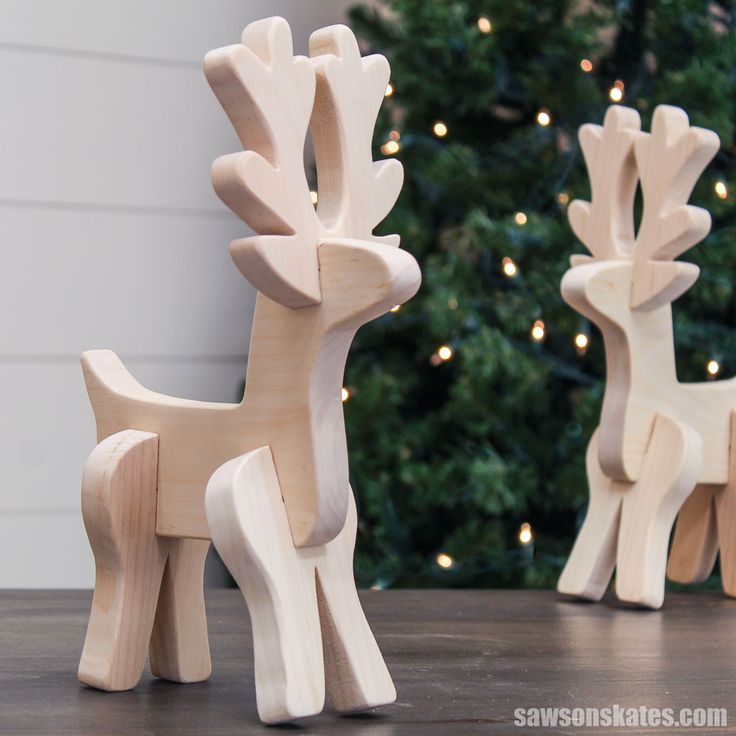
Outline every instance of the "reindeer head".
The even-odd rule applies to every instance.
[[[686,113],[677,107],[659,106],[654,113],[651,133],[641,132],[638,112],[628,108],[614,105],[607,110],[603,126],[582,125],[579,136],[591,182],[591,202],[573,201],[568,210],[571,227],[592,255],[571,257],[571,268],[562,279],[562,294],[569,304],[596,322],[606,319],[620,324],[637,311],[652,311],[675,300],[695,282],[700,270],[693,264],[673,261],[682,253],[703,239],[710,229],[711,220],[708,211],[687,204],[695,183],[719,147],[719,137],[711,131],[690,126]],[[636,235],[634,228],[634,203],[637,181],[642,185],[643,213]]]
[[[383,56],[362,57],[352,32],[346,26],[333,26],[315,32],[310,39],[310,58],[294,56],[290,28],[284,19],[276,17],[252,23],[243,32],[242,43],[210,52],[205,59],[205,75],[227,114],[245,150],[219,158],[213,163],[213,183],[218,196],[259,235],[231,243],[231,254],[240,271],[263,294],[286,307],[299,308],[322,304],[334,318],[367,321],[411,297],[419,287],[420,273],[413,256],[397,248],[400,239],[395,235],[377,238],[371,231],[391,210],[403,183],[403,169],[397,160],[373,162],[371,151],[373,128],[389,77],[389,64]],[[310,129],[316,154],[319,187],[318,206],[315,211],[304,169],[304,141]]]

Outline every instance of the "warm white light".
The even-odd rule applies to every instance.
[[[506,276],[511,278],[515,277],[518,273],[518,267],[514,261],[509,257],[504,257],[502,261],[502,267],[503,271]]]
[[[448,300],[448,306],[452,311],[457,310],[458,306],[459,306],[458,301],[455,297],[450,297]]]
[[[568,204],[570,198],[568,193],[564,192],[560,192],[557,196],[558,203],[564,206]]]
[[[530,544],[533,540],[533,535],[532,530],[530,524],[525,522],[520,527],[519,531],[518,538],[521,544],[526,545]]]
[[[531,336],[534,340],[538,342],[543,340],[545,336],[545,326],[543,320],[536,320],[532,328],[531,332]]]
[[[522,226],[527,223],[528,219],[525,213],[518,211],[514,216],[514,220],[517,225]]]
[[[490,33],[492,30],[492,24],[488,17],[484,16],[480,16],[477,21],[477,25],[479,29],[482,33]]]
[[[442,361],[446,361],[450,360],[453,356],[453,352],[452,348],[448,345],[442,345],[437,349],[437,354]]]
[[[399,311],[400,309],[400,305],[396,304],[398,305],[393,306],[389,311],[393,313],[395,313]]]
[[[439,553],[436,557],[436,562],[438,566],[444,569],[448,569],[452,567],[454,563],[453,558],[449,555],[445,553]]]
[[[434,135],[441,138],[446,136],[448,132],[448,129],[445,123],[441,121],[436,121],[433,127],[433,131]]]
[[[400,132],[397,130],[391,130],[389,134],[389,139],[393,141],[399,141],[400,139]]]
[[[624,83],[620,80],[615,80],[613,87],[609,91],[609,98],[614,102],[619,102],[623,99],[624,93]]]
[[[716,376],[720,371],[720,365],[717,360],[711,359],[706,366],[707,373],[711,376]]]
[[[540,126],[545,127],[549,126],[551,122],[551,116],[549,112],[545,110],[540,110],[537,114],[536,118],[537,122]]]
[[[388,83],[386,87],[384,95],[386,96],[384,97],[389,97],[393,95],[394,91],[394,86],[390,83]]]
[[[580,61],[580,66],[583,71],[587,73],[592,71],[593,67],[592,63],[589,59],[585,58]]]
[[[717,181],[714,185],[714,190],[716,195],[721,199],[726,199],[728,196],[728,191],[726,185],[723,181]]]
[[[585,350],[589,344],[589,340],[588,336],[583,333],[577,333],[574,339],[574,342],[576,347],[581,350]]]
[[[318,193],[315,191],[310,191],[310,195],[312,203],[316,205],[318,201]]]
[[[346,402],[350,397],[350,393],[348,389],[344,387],[341,390],[341,396],[342,402]]]
[[[391,155],[396,154],[400,150],[400,146],[398,142],[394,140],[390,140],[381,147],[382,152],[387,155]]]

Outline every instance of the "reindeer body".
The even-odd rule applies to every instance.
[[[668,302],[648,312],[633,312],[629,306],[632,264],[620,260],[579,265],[567,272],[562,284],[562,292],[567,302],[598,326],[604,338],[606,357],[606,386],[600,423],[600,465],[605,474],[615,480],[632,482],[638,478],[651,436],[656,416],[662,414],[689,426],[701,436],[703,443],[703,461],[698,477],[698,483],[725,484],[730,476],[730,436],[731,414],[736,407],[736,379],[699,383],[679,383],[676,372],[671,306]]]
[[[736,407],[736,380],[684,385],[677,381],[671,303],[697,280],[698,267],[674,259],[705,236],[710,228],[709,212],[686,204],[697,179],[720,145],[713,132],[690,126],[686,113],[676,108],[661,106],[654,111],[651,133],[642,133],[637,112],[615,105],[607,111],[603,127],[587,125],[580,129],[580,140],[591,180],[591,202],[574,201],[567,210],[572,228],[593,256],[574,256],[560,288],[566,301],[600,328],[605,344],[607,375],[600,424],[589,445],[586,463],[591,497],[586,518],[558,584],[560,592],[597,600],[604,594],[615,566],[617,596],[623,600],[655,608],[662,606],[669,537],[675,518],[685,503],[670,558],[670,577],[695,580],[711,569],[715,558],[715,507],[725,499],[733,507],[736,489],[731,487],[736,469],[731,441]],[[644,207],[638,230],[634,228],[634,199],[637,183],[641,184]],[[722,556],[726,544],[729,558],[736,555],[736,542],[721,537]]]
[[[385,244],[366,246],[350,241],[320,245],[322,270],[330,287],[324,290],[322,304],[292,310],[259,293],[254,318],[244,400],[239,404],[218,404],[165,396],[141,387],[112,351],[92,351],[83,356],[83,369],[98,425],[98,442],[115,433],[130,428],[154,433],[159,436],[157,533],[166,536],[210,539],[204,504],[205,487],[214,470],[228,460],[263,446],[271,446],[296,546],[328,542],[342,529],[347,511],[348,465],[341,394],[344,366],[350,344],[359,326],[408,298],[415,291],[419,273],[414,259],[406,252]]]
[[[216,159],[211,173],[219,197],[259,234],[230,244],[234,263],[258,290],[243,401],[239,404],[208,403],[166,396],[141,387],[111,350],[86,352],[81,360],[97,423],[99,443],[86,464],[82,488],[82,511],[96,563],[95,595],[79,671],[81,681],[104,690],[126,690],[138,683],[149,647],[152,673],[181,683],[206,679],[211,672],[202,587],[204,561],[211,538],[242,591],[253,624],[257,709],[264,722],[275,723],[320,713],[327,693],[339,711],[357,711],[394,701],[397,693],[362,611],[351,569],[358,518],[349,480],[341,391],[346,356],[357,328],[413,296],[422,280],[415,258],[398,248],[398,236],[373,236],[373,229],[394,205],[404,174],[397,160],[373,162],[371,146],[374,123],[390,74],[384,57],[361,57],[354,35],[344,26],[318,30],[310,40],[311,59],[294,56],[289,26],[275,17],[248,25],[240,43],[209,53],[204,71],[246,150]],[[315,212],[303,166],[304,137],[311,122],[319,179],[319,207]]]

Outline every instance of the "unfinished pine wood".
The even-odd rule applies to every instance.
[[[724,592],[731,596],[736,596],[736,443],[732,442],[730,455],[732,474],[727,484],[700,487],[686,503],[679,516],[668,563],[667,574],[671,580],[682,583],[694,583],[704,581],[712,572],[719,550],[722,585]],[[736,428],[736,412],[733,412],[731,428],[732,436]]]
[[[82,511],[96,565],[95,593],[78,674],[83,683],[108,691],[126,690],[135,686],[140,679],[150,644],[152,673],[162,678],[180,682],[197,682],[208,678],[211,670],[203,594],[203,574],[208,542],[160,538],[155,532],[158,439],[155,434],[133,430],[127,430],[107,438],[95,448],[85,467],[82,489]]]
[[[581,128],[580,138],[591,181],[592,202],[572,202],[568,214],[573,229],[594,257],[577,261],[562,280],[562,294],[568,303],[600,327],[606,347],[607,381],[600,427],[600,463],[607,476],[628,482],[637,479],[656,414],[660,411],[695,428],[701,434],[706,454],[699,483],[725,483],[729,476],[730,411],[736,404],[736,384],[733,380],[698,384],[680,384],[676,375],[670,302],[686,290],[696,279],[699,271],[695,265],[670,261],[707,235],[711,218],[704,210],[686,204],[694,184],[719,147],[718,137],[710,131],[690,127],[685,112],[677,108],[660,105],[654,113],[651,133],[641,133],[638,114],[633,110],[614,105],[608,110],[603,126],[586,125]],[[642,221],[634,236],[633,197],[638,177],[644,197]]]
[[[352,495],[345,527],[337,537],[325,546],[298,548],[294,547],[271,451],[265,446],[225,464],[214,473],[207,487],[206,504],[214,544],[239,585],[249,609],[253,632],[257,704],[260,718],[267,723],[278,723],[320,713],[324,705],[325,687],[336,709],[345,712],[358,711],[395,701],[394,685],[360,606],[352,574],[352,557],[358,520]]]
[[[607,588],[615,566],[616,570],[616,594],[620,600],[646,607],[659,608],[663,603],[666,560],[670,532],[678,511],[695,486],[695,479],[702,463],[702,441],[696,432],[682,423],[659,416],[656,421],[639,480],[633,484],[612,480],[603,474],[597,460],[598,431],[591,441],[587,455],[590,490],[590,506],[583,525],[558,583],[558,591],[565,594],[599,601]]]
[[[112,619],[106,606],[110,576],[98,564],[98,580],[80,676],[87,683],[112,691],[136,684],[150,643],[152,673],[184,683],[207,678],[211,670],[202,589],[202,571],[210,535],[241,586],[252,615],[260,713],[265,722],[281,722],[320,712],[326,692],[339,711],[359,710],[394,701],[395,690],[359,604],[352,575],[352,557],[357,521],[350,485],[341,393],[347,351],[358,327],[412,297],[422,280],[415,258],[398,248],[398,236],[375,237],[372,230],[391,208],[402,185],[402,170],[397,161],[373,162],[371,150],[373,129],[390,71],[382,56],[362,59],[354,35],[342,25],[324,29],[312,36],[311,59],[294,57],[289,27],[283,19],[271,18],[246,27],[241,44],[211,52],[205,62],[206,75],[246,150],[215,161],[212,182],[224,202],[259,234],[230,244],[237,267],[259,289],[252,332],[244,398],[240,404],[199,402],[162,395],[140,386],[112,351],[91,351],[81,356],[85,379],[97,422],[99,446],[88,462],[87,496],[105,496],[107,473],[115,480],[115,495],[140,515],[125,522],[134,526],[114,580],[118,588],[134,592],[120,601]],[[318,163],[320,206],[315,212],[303,167],[304,138],[311,123]],[[107,517],[89,513],[90,540],[100,560],[108,547],[96,537],[109,533]],[[147,459],[145,480],[129,470],[142,464],[137,455],[151,444],[158,452]]]
[[[162,535],[209,539],[204,506],[204,489],[211,473],[225,461],[267,444],[272,449],[295,541],[298,546],[326,543],[344,527],[348,501],[348,469],[341,396],[344,365],[350,343],[358,327],[414,295],[422,278],[413,256],[395,247],[399,238],[372,238],[372,228],[387,214],[401,187],[401,164],[371,161],[371,137],[388,70],[382,57],[361,58],[352,32],[340,25],[317,32],[313,62],[292,58],[290,33],[284,19],[269,19],[247,27],[243,43],[207,54],[206,73],[247,151],[215,162],[212,179],[222,199],[262,235],[232,244],[234,261],[260,291],[254,316],[244,401],[239,405],[198,402],[159,395],[140,386],[111,351],[94,351],[83,355],[83,367],[98,426],[98,440],[131,427],[159,434],[159,474],[157,532]],[[320,173],[320,199],[326,214],[315,214],[302,167],[304,138],[316,84],[314,66],[321,89],[312,118]],[[314,299],[300,302],[286,293],[293,286],[291,293],[311,291]],[[262,276],[277,269],[282,248],[285,260],[277,280]],[[312,260],[320,291],[309,286]],[[261,263],[261,251],[271,254]],[[291,227],[295,235],[282,234]]]
[[[711,574],[718,554],[718,532],[716,522],[715,494],[722,486],[702,484],[696,487],[693,492],[686,500],[678,516],[667,566],[667,577],[675,582],[686,583],[702,582]]]
[[[705,489],[726,483],[731,475],[731,415],[736,403],[736,380],[690,384],[679,383],[676,373],[671,305],[698,277],[697,266],[672,260],[704,238],[710,227],[710,214],[687,203],[695,183],[720,145],[716,133],[690,126],[684,110],[661,105],[654,112],[651,133],[642,132],[637,112],[614,105],[607,112],[603,126],[584,125],[579,134],[591,181],[591,202],[573,202],[568,210],[571,225],[592,256],[574,256],[560,288],[566,301],[600,328],[606,351],[606,388],[596,444],[598,463],[588,462],[592,514],[584,536],[596,547],[610,531],[618,505],[592,500],[601,487],[615,487],[626,496],[642,494],[644,467],[649,467],[656,423],[666,417],[686,436],[696,435],[703,454],[691,488]],[[662,570],[660,535],[668,534],[661,521],[670,517],[671,505],[649,506],[644,497],[627,507],[649,516],[636,523],[649,524],[650,549],[632,544],[631,579],[618,561],[617,583],[624,595],[639,600],[659,601],[651,595],[653,584],[635,580],[637,565],[648,572]],[[600,586],[591,581],[590,563],[577,553],[570,560],[560,584],[572,592],[601,594]],[[688,544],[688,553],[672,563],[680,575],[701,575],[712,561],[714,542],[700,538],[699,550]],[[702,490],[684,511],[680,538],[700,535],[688,528],[694,518],[704,531],[712,525],[700,515],[707,509]],[[637,181],[642,185],[643,213],[637,231],[634,227],[634,197]],[[645,497],[653,504],[664,503],[653,484]],[[654,508],[659,508],[659,524],[654,524]]]

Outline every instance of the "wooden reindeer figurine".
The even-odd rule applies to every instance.
[[[695,265],[672,260],[704,238],[711,226],[708,211],[686,204],[695,183],[720,146],[716,133],[690,126],[686,113],[676,107],[660,106],[654,112],[651,133],[641,133],[639,115],[633,110],[615,105],[608,110],[603,126],[584,125],[579,135],[591,182],[591,202],[572,202],[568,217],[575,233],[593,255],[572,257],[572,267],[561,280],[564,300],[599,326],[605,343],[607,378],[600,424],[590,442],[586,458],[590,500],[586,518],[558,584],[561,593],[597,600],[603,595],[616,566],[616,594],[622,600],[657,609],[663,602],[668,540],[677,512],[697,485],[699,489],[687,513],[703,508],[705,497],[730,479],[732,465],[730,454],[732,414],[736,406],[736,381],[684,384],[677,381],[674,352],[671,303],[696,281],[699,271]],[[633,210],[637,180],[643,194],[643,214],[635,236]],[[695,566],[699,566],[710,551],[702,553]]]
[[[240,404],[208,403],[164,396],[141,387],[110,350],[84,353],[82,365],[98,428],[98,445],[89,458],[83,478],[83,515],[96,562],[96,587],[79,673],[80,681],[104,690],[127,690],[138,683],[149,647],[152,674],[180,683],[205,680],[211,672],[202,587],[205,555],[211,538],[243,592],[252,621],[259,716],[270,724],[321,712],[326,691],[337,711],[356,711],[395,701],[395,689],[359,603],[351,569],[357,519],[350,485],[341,398],[343,369],[350,344],[358,327],[411,297],[419,287],[420,273],[414,257],[398,248],[398,236],[376,237],[371,232],[390,210],[402,185],[402,166],[395,160],[372,162],[372,131],[390,74],[387,61],[381,56],[361,58],[355,38],[344,25],[316,31],[310,39],[310,58],[294,57],[290,30],[284,19],[272,18],[248,25],[239,44],[211,52],[205,59],[205,73],[246,151],[219,158],[212,167],[216,193],[259,235],[230,244],[237,268],[258,288],[244,399]],[[304,171],[303,148],[310,121],[318,168],[319,209],[315,211]]]

